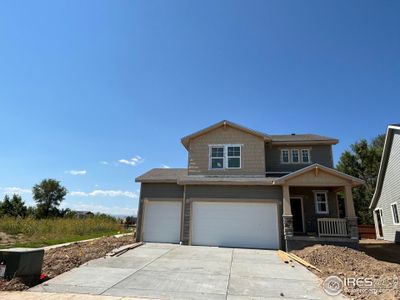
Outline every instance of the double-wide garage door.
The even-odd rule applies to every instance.
[[[201,201],[195,201],[192,203],[191,232],[191,239],[192,245],[260,248],[279,249],[279,236],[277,204],[273,203],[226,202],[210,202],[205,199]],[[145,204],[144,217],[144,241],[149,242],[156,242],[179,243],[180,239],[182,206],[180,201],[149,201]]]
[[[242,202],[238,203],[226,202],[212,202],[194,201],[192,208],[192,245],[199,245],[260,248],[279,249],[279,233],[277,215],[277,205],[274,203],[248,203]]]

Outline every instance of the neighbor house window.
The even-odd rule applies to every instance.
[[[214,146],[210,146],[210,169],[230,169],[241,168],[241,145],[216,145]]]
[[[292,163],[299,163],[299,150],[297,149],[292,149],[291,152]]]
[[[398,211],[397,203],[392,203],[391,206],[393,221],[394,224],[400,224],[399,216]]]
[[[328,192],[326,191],[314,191],[316,213],[321,214],[327,214],[329,213],[328,200]]]
[[[222,146],[211,147],[211,160],[210,165],[211,169],[223,169],[224,167],[224,147]]]
[[[285,149],[284,149],[282,150],[281,151],[281,162],[284,163],[289,163],[289,150]]]
[[[241,166],[241,147],[239,146],[228,146],[227,149],[228,168],[240,168]]]
[[[301,150],[302,162],[305,163],[309,163],[310,161],[310,150],[308,149],[303,149]]]

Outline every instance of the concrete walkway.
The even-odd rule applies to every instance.
[[[118,297],[98,295],[76,294],[56,293],[50,293],[20,292],[0,292],[0,299],[3,300],[139,300],[142,298]]]
[[[299,264],[292,267],[281,262],[275,251],[269,250],[261,250],[182,246],[169,244],[146,244],[117,257],[105,258],[94,260],[78,268],[74,269],[30,290],[36,292],[67,293],[103,295],[118,297],[128,297],[174,299],[247,299],[251,298],[264,299],[329,299],[320,286],[320,279]]]

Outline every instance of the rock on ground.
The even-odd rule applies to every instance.
[[[341,277],[374,277],[377,283],[378,278],[383,278],[392,279],[394,275],[400,278],[400,265],[398,264],[381,261],[369,256],[363,252],[344,247],[315,245],[301,250],[292,251],[297,255],[321,270],[322,274],[316,271],[315,274],[323,278],[323,279],[331,275],[335,275]],[[400,299],[400,282],[396,289],[386,290],[382,290],[375,292],[362,290],[358,288],[354,289],[349,288],[345,288],[344,294],[354,299]],[[389,283],[393,282],[390,279]]]
[[[120,237],[107,237],[87,242],[75,243],[65,246],[51,249],[45,252],[42,273],[46,275],[48,280],[58,275],[68,271],[89,261],[94,259],[104,257],[107,253],[116,248],[133,243],[133,234]],[[27,282],[19,278],[15,278],[9,281],[0,278],[0,291],[23,291],[38,283],[39,282]]]

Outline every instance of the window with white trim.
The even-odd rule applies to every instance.
[[[393,219],[393,223],[396,225],[400,224],[399,215],[398,210],[397,203],[392,203],[391,206],[392,215]]]
[[[241,166],[241,147],[239,146],[227,146],[227,168],[240,168]]]
[[[210,145],[210,157],[209,168],[217,170],[220,169],[241,169],[241,145]]]
[[[299,157],[299,150],[297,149],[292,149],[291,152],[291,159],[292,163],[298,163],[300,162]]]
[[[309,163],[310,161],[310,150],[308,149],[302,149],[301,151],[302,163]]]
[[[310,164],[311,162],[311,153],[310,149],[299,149],[293,148],[295,149],[281,149],[281,163],[288,163],[301,164],[299,163],[306,164]]]
[[[314,193],[315,205],[316,213],[321,214],[329,214],[328,197],[328,192],[326,191],[313,191]]]
[[[210,160],[210,168],[213,169],[223,169],[224,167],[224,147],[222,146],[214,146],[209,150],[211,151]]]
[[[289,157],[289,150],[287,149],[282,149],[281,152],[281,162],[284,163],[288,163],[290,162]]]

